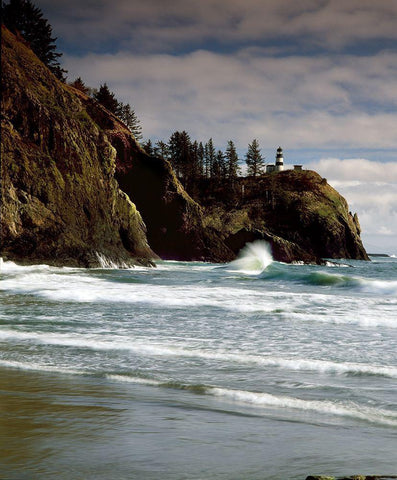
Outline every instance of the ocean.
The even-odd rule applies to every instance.
[[[307,475],[397,474],[397,258],[376,257],[370,262],[339,260],[322,266],[279,263],[273,260],[265,243],[248,245],[238,260],[226,265],[204,263],[160,261],[156,268],[115,269],[105,259],[101,269],[56,268],[44,265],[20,266],[8,261],[2,264],[0,291],[0,477],[11,480],[74,479],[104,480],[141,479],[304,480]]]

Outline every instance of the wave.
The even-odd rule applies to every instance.
[[[293,265],[289,265],[278,263],[273,263],[265,270],[260,274],[260,278],[264,280],[272,280],[297,283],[307,285],[326,287],[332,287],[355,290],[360,292],[378,295],[397,295],[397,281],[387,281],[364,278],[356,276],[331,273],[323,270],[315,271],[302,270],[302,268],[297,268]],[[309,268],[321,268],[312,266]]]
[[[166,381],[124,374],[105,373],[104,377],[112,381],[146,385],[177,390],[182,390],[197,394],[218,397],[230,402],[261,408],[271,408],[309,412],[314,412],[325,415],[349,417],[367,422],[391,426],[397,426],[397,412],[360,405],[352,402],[335,402],[324,400],[306,400],[293,397],[272,395],[268,393],[239,390],[200,384],[188,384],[176,381]],[[58,373],[73,375],[98,375],[98,372],[83,370],[70,369],[53,365],[40,365],[40,364],[1,360],[0,366],[25,370],[33,370],[41,372]]]
[[[257,275],[264,271],[273,261],[269,245],[267,242],[258,240],[252,243],[246,244],[239,254],[238,258],[230,263],[228,267],[246,274],[253,275]]]
[[[397,367],[348,362],[341,363],[323,360],[295,358],[286,358],[275,356],[258,355],[242,353],[235,353],[223,350],[212,351],[200,349],[188,348],[174,345],[151,344],[125,339],[121,340],[118,336],[109,336],[104,340],[102,336],[88,338],[84,335],[73,334],[75,335],[31,332],[24,332],[9,330],[0,330],[0,340],[18,340],[57,346],[65,346],[98,350],[129,350],[141,355],[179,357],[224,362],[230,362],[242,365],[253,365],[263,367],[273,367],[296,371],[306,371],[318,373],[330,373],[335,374],[380,376],[392,378],[397,378]]]
[[[373,423],[391,426],[397,426],[397,412],[361,405],[351,402],[335,402],[324,400],[306,400],[293,397],[272,395],[267,393],[238,390],[199,384],[188,384],[172,381],[166,382],[145,378],[123,375],[106,375],[108,379],[122,382],[144,384],[144,385],[188,391],[197,394],[218,397],[230,402],[262,408],[272,408],[313,412],[325,415],[348,417]]]
[[[297,398],[284,396],[277,396],[266,393],[236,390],[214,387],[209,387],[208,392],[216,396],[224,398],[235,402],[262,407],[270,407],[290,409],[313,412],[329,415],[338,416],[349,417],[374,423],[392,426],[397,426],[397,412],[359,405],[352,402],[340,403],[323,400],[305,400]]]
[[[20,370],[44,372],[54,373],[58,373],[74,375],[85,375],[89,372],[83,369],[77,369],[62,367],[55,365],[40,364],[32,362],[26,363],[27,362],[12,361],[0,359],[0,366],[2,367],[11,368]]]

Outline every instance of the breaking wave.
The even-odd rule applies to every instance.
[[[303,371],[341,375],[357,375],[380,376],[397,378],[397,367],[382,365],[374,365],[362,363],[344,362],[338,362],[314,359],[289,358],[267,355],[258,355],[220,350],[209,350],[188,348],[176,345],[149,344],[148,342],[123,339],[117,336],[109,336],[105,339],[101,336],[74,335],[31,332],[23,332],[11,330],[0,330],[0,340],[10,340],[58,346],[64,346],[97,350],[128,350],[140,355],[191,358],[217,362],[231,362],[236,365],[253,365],[263,367],[272,367],[296,371]]]
[[[353,402],[334,402],[326,400],[308,400],[292,397],[274,395],[262,392],[256,392],[230,389],[212,386],[187,384],[172,381],[166,382],[138,377],[123,375],[107,375],[108,379],[121,382],[134,383],[180,390],[185,390],[197,394],[218,397],[231,402],[261,408],[273,408],[318,413],[324,415],[348,417],[367,422],[390,426],[397,426],[397,412],[357,404]]]
[[[231,268],[246,274],[257,275],[264,271],[273,261],[268,242],[258,240],[252,243],[248,243],[241,251],[237,259],[228,264]]]

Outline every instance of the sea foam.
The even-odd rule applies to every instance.
[[[147,340],[141,341],[113,335],[98,335],[27,332],[2,329],[0,333],[0,340],[35,343],[58,346],[65,346],[98,350],[129,350],[139,355],[150,356],[182,357],[183,358],[200,359],[217,362],[233,363],[237,365],[252,365],[264,367],[272,367],[294,371],[304,371],[320,373],[341,375],[345,374],[358,375],[371,375],[397,378],[397,367],[384,365],[374,365],[362,363],[325,361],[325,360],[301,358],[297,357],[290,358],[268,355],[257,355],[240,352],[232,352],[224,350],[208,350],[193,348],[188,348],[178,345],[155,343],[151,343]]]
[[[238,258],[230,263],[229,266],[233,270],[237,270],[250,275],[257,275],[264,271],[273,261],[269,245],[267,242],[258,240],[252,243],[246,244],[239,254]]]

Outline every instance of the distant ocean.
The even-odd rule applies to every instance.
[[[44,266],[19,266],[7,261],[2,265],[0,289],[0,477],[8,479],[109,480],[135,479],[304,480],[307,475],[397,474],[397,258],[375,257],[372,262],[342,260],[322,266],[288,265],[273,261],[264,243],[250,244],[240,259],[227,265],[180,262],[159,262],[157,268],[112,269],[108,268],[88,270]]]

